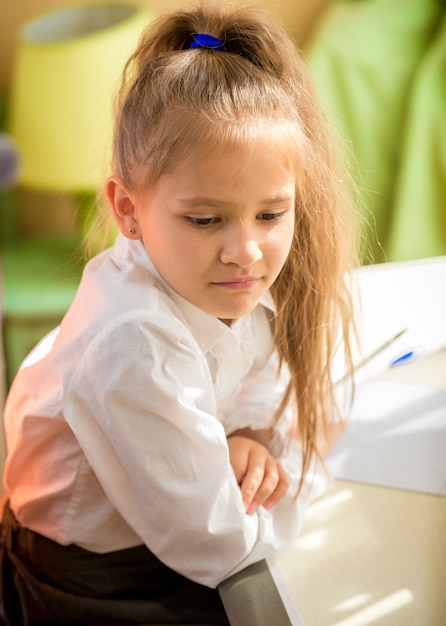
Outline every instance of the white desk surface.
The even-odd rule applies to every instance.
[[[277,555],[277,562],[305,626],[446,626],[446,496],[337,480],[324,496],[316,501],[309,510],[302,530],[296,541]],[[407,337],[401,339],[397,351],[411,347],[412,343],[422,344],[426,350],[436,350],[446,345],[446,258],[418,263],[412,262],[365,269],[362,273],[365,296],[365,341],[370,350],[402,327],[408,327]],[[446,350],[440,350],[435,355],[391,370],[387,375],[391,378],[446,389]],[[384,362],[374,364],[378,369],[389,362],[389,355],[395,356],[395,347],[383,356]]]
[[[277,561],[305,626],[444,626],[446,622],[446,498],[356,483],[336,482],[332,489],[313,505],[308,514],[299,538],[287,548],[277,555]]]

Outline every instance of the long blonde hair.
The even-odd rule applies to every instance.
[[[173,168],[197,146],[210,148],[231,141],[242,146],[272,126],[288,125],[291,130],[289,145],[291,160],[295,151],[303,161],[303,175],[299,178],[296,196],[294,241],[286,263],[271,289],[277,308],[274,324],[276,344],[281,361],[288,365],[291,375],[290,386],[281,408],[293,397],[297,405],[298,429],[303,449],[303,477],[316,450],[316,433],[320,425],[325,426],[335,406],[331,368],[332,358],[340,338],[344,340],[347,367],[351,368],[350,333],[352,318],[350,293],[345,280],[346,272],[357,264],[356,232],[348,187],[337,169],[333,140],[315,99],[304,61],[285,32],[270,23],[264,14],[253,8],[201,7],[162,16],[147,27],[136,50],[127,63],[117,101],[112,167],[130,189],[141,189],[152,184],[169,168]],[[223,42],[223,50],[189,48],[197,32],[212,35]]]

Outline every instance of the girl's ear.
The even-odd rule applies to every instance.
[[[112,210],[115,221],[121,233],[126,237],[132,239],[140,239],[139,225],[136,218],[135,207],[133,200],[122,179],[118,176],[112,176],[107,179],[104,187],[104,191]]]

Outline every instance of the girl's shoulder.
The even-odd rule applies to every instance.
[[[129,260],[118,262],[110,253],[98,259],[94,258],[86,267],[74,300],[61,325],[61,337],[84,337],[88,342],[100,335],[110,335],[116,339],[122,332],[128,333],[131,327],[138,327],[145,323],[174,328],[178,322],[182,323],[182,313],[158,279],[145,268]]]

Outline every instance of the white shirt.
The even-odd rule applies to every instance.
[[[86,266],[77,295],[61,325],[46,337],[25,361],[11,389],[5,413],[9,454],[4,479],[13,510],[21,524],[62,544],[74,543],[86,549],[101,553],[144,544],[168,566],[195,581],[213,587],[228,576],[286,546],[298,533],[308,502],[326,487],[325,471],[315,462],[308,474],[302,494],[295,498],[301,470],[301,455],[298,443],[287,436],[291,421],[291,411],[285,412],[277,424],[272,449],[291,479],[291,488],[280,503],[268,511],[261,506],[255,514],[247,516],[229,460],[227,435],[240,427],[264,428],[270,425],[288,379],[284,370],[279,377],[270,326],[272,299],[268,293],[253,312],[228,326],[179,297],[159,277],[142,244],[119,236],[114,247],[93,258]]]

